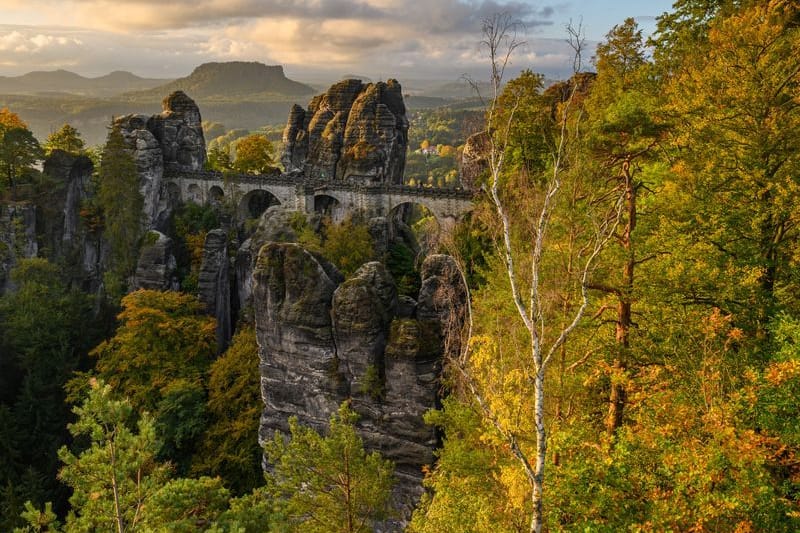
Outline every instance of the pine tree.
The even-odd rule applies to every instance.
[[[279,506],[289,521],[292,530],[308,533],[365,533],[372,530],[372,523],[389,517],[389,494],[393,483],[393,465],[376,452],[366,453],[354,426],[356,417],[345,402],[331,418],[328,435],[324,437],[312,429],[300,426],[295,418],[290,419],[290,439],[287,443],[279,432],[264,446],[269,460],[274,466],[274,472],[268,480],[273,495],[280,500]]]
[[[144,200],[140,191],[136,165],[119,128],[114,127],[111,131],[103,151],[100,166],[97,202],[103,213],[105,221],[105,230],[104,235],[111,247],[111,264],[105,278],[107,291],[114,297],[123,294],[135,271],[138,255],[138,246],[140,237],[143,231],[142,222]]]

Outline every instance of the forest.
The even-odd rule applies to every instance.
[[[800,529],[800,6],[792,0],[677,0],[648,39],[632,17],[618,23],[591,54],[583,46],[580,28],[568,28],[577,59],[574,76],[545,88],[543,76],[529,70],[506,80],[523,40],[515,21],[501,14],[484,20],[482,37],[490,83],[478,129],[464,127],[476,119],[442,111],[416,118],[442,137],[414,136],[412,150],[442,144],[449,163],[462,139],[447,127],[482,135],[481,175],[472,214],[424,251],[452,254],[469,289],[467,325],[449,333],[458,347],[444,362],[440,406],[424,416],[440,437],[434,463],[425,469],[423,499],[402,526],[409,532],[792,532]],[[187,203],[172,220],[180,247],[181,291],[128,290],[138,251],[149,237],[136,232],[141,204],[133,161],[113,129],[104,147],[94,151],[96,196],[80,212],[85,231],[108,239],[112,257],[101,293],[84,291],[69,260],[48,261],[48,250],[14,265],[11,290],[0,296],[0,531],[367,532],[392,525],[393,464],[363,445],[354,411],[345,402],[322,433],[290,421],[290,433],[258,445],[261,400],[256,335],[251,316],[242,311],[230,347],[218,354],[215,324],[193,294],[204,236],[226,213]],[[53,151],[87,153],[78,132],[67,126],[40,145],[13,110],[0,111],[0,189],[5,204],[44,200],[55,192],[34,164]],[[299,241],[351,275],[365,260],[382,259],[396,278],[412,285],[420,267],[408,249],[391,249],[387,257],[375,257],[365,225],[356,218],[315,228],[299,218],[292,220]],[[254,162],[232,160],[228,149],[214,153],[223,168],[259,173],[277,166],[270,143],[253,139]],[[452,186],[451,167],[430,179]],[[423,157],[413,167],[429,170]]]

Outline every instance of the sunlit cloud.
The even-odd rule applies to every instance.
[[[564,46],[535,38],[539,29],[553,25],[559,4],[545,5],[516,0],[287,0],[125,0],[0,0],[0,6],[15,20],[29,21],[27,25],[0,27],[0,64],[22,64],[38,51],[49,50],[41,62],[28,62],[31,68],[54,61],[60,48],[64,64],[78,65],[84,74],[97,75],[109,70],[126,69],[145,76],[174,77],[188,74],[192,68],[205,61],[244,60],[286,65],[287,72],[307,75],[358,72],[367,75],[434,77],[453,80],[486,64],[478,45],[482,20],[501,11],[526,25],[530,46],[537,52],[516,58],[519,68],[559,67],[555,63],[566,51]]]

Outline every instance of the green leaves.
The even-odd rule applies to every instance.
[[[144,200],[139,189],[139,179],[135,162],[119,129],[115,127],[110,131],[107,142],[103,150],[99,171],[97,193],[97,204],[103,213],[105,230],[103,234],[111,246],[111,264],[105,279],[108,291],[112,296],[119,297],[125,292],[129,279],[134,273],[138,257],[138,243],[143,231],[142,227]]]
[[[89,448],[77,455],[65,447],[59,451],[59,457],[65,465],[60,472],[60,479],[74,490],[71,498],[72,512],[67,518],[66,531],[135,531],[141,521],[146,504],[167,479],[169,470],[166,466],[158,464],[155,459],[157,444],[155,429],[152,418],[145,413],[134,426],[134,412],[129,402],[113,398],[111,388],[100,381],[94,381],[83,404],[73,410],[79,419],[68,427],[74,437],[86,437],[89,441]]]
[[[114,337],[100,344],[92,353],[98,358],[97,371],[117,391],[128,396],[135,408],[155,411],[167,387],[180,379],[190,383],[200,383],[216,350],[215,320],[203,313],[202,304],[193,296],[181,293],[140,290],[128,295],[122,300],[123,310],[118,317],[121,323]]]
[[[210,421],[202,436],[197,452],[193,459],[192,472],[220,476],[224,479],[225,485],[235,494],[243,494],[262,484],[264,480],[261,466],[263,451],[258,442],[259,421],[263,405],[260,393],[260,381],[258,367],[259,358],[254,327],[243,327],[234,337],[227,351],[211,365],[209,373],[207,410]]]
[[[16,186],[20,179],[33,171],[33,165],[42,159],[44,154],[38,142],[27,127],[0,123],[0,176],[5,179],[12,192],[12,199],[16,199]]]
[[[351,533],[372,531],[372,523],[389,517],[389,499],[393,478],[393,465],[376,452],[366,453],[354,426],[357,417],[345,402],[331,418],[328,434],[325,438],[311,428],[300,426],[295,418],[289,419],[290,437],[288,443],[283,435],[276,433],[275,438],[264,445],[269,462],[274,465],[274,471],[268,480],[271,493],[279,500],[278,507],[287,518],[291,530],[312,533]]]
[[[257,134],[253,134],[236,141],[234,145],[235,154],[235,159],[233,163],[233,169],[239,172],[247,174],[266,174],[275,170],[274,151],[272,144],[265,135]],[[224,159],[219,159],[217,164],[222,165],[226,164]]]
[[[75,155],[82,153],[85,147],[85,144],[81,137],[80,133],[75,128],[68,124],[64,124],[59,130],[50,134],[47,139],[44,146],[45,152],[48,156],[55,150],[60,150]]]

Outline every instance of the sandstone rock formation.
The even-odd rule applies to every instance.
[[[60,150],[54,150],[44,163],[44,172],[64,189],[65,194],[59,196],[56,207],[63,217],[52,217],[54,220],[46,220],[47,228],[45,232],[46,246],[50,249],[53,256],[58,257],[62,255],[62,249],[67,250],[80,239],[80,210],[82,202],[89,197],[91,184],[91,176],[94,169],[92,161],[87,156],[76,156]]]
[[[271,206],[261,215],[257,229],[237,250],[235,260],[235,276],[236,294],[240,316],[246,320],[252,320],[253,303],[252,299],[253,289],[253,272],[255,268],[258,254],[261,247],[268,242],[296,242],[297,236],[292,228],[291,223],[292,212],[280,206]]]
[[[221,229],[215,229],[208,232],[205,239],[203,250],[203,257],[198,278],[198,294],[200,301],[206,305],[207,311],[217,319],[217,346],[221,353],[227,346],[232,334],[231,324],[230,273],[230,263],[227,250],[227,233]]]
[[[259,436],[262,441],[268,440],[276,430],[287,432],[289,416],[297,416],[300,423],[322,429],[338,405],[339,400],[347,394],[346,382],[340,372],[335,347],[330,313],[333,295],[342,278],[335,269],[297,244],[269,243],[260,250],[254,275],[254,300],[257,338],[259,346],[262,392],[265,408],[262,414]]]
[[[53,262],[58,262],[73,281],[83,287],[88,293],[94,293],[102,286],[102,276],[107,264],[110,251],[108,244],[102,237],[98,227],[92,227],[91,214],[87,219],[82,211],[93,194],[91,178],[94,169],[92,161],[86,156],[77,156],[55,149],[50,156],[44,161],[43,170],[56,185],[47,199],[38,206],[36,216],[40,254]]]
[[[181,91],[176,91],[162,101],[163,113],[151,117],[135,114],[119,117],[114,120],[113,126],[120,129],[135,160],[140,180],[140,190],[144,198],[144,210],[147,228],[153,227],[158,219],[158,213],[162,191],[162,181],[165,170],[182,171],[194,171],[201,170],[206,160],[205,143],[202,130],[200,112],[194,101]]]
[[[120,130],[130,150],[135,162],[139,179],[139,188],[144,200],[144,211],[147,227],[151,227],[157,215],[157,210],[164,172],[164,161],[163,152],[160,144],[148,127],[151,118],[144,115],[127,115],[114,120],[113,127]]]
[[[261,364],[262,394],[265,405],[261,420],[260,439],[267,440],[277,431],[286,431],[288,418],[295,415],[301,423],[322,429],[333,411],[347,398],[361,417],[358,426],[368,448],[378,450],[396,463],[398,482],[393,499],[404,520],[408,519],[422,492],[422,467],[432,462],[436,437],[432,428],[423,423],[422,414],[437,405],[442,357],[446,347],[456,349],[457,337],[447,334],[460,330],[465,293],[451,257],[434,255],[425,262],[419,304],[409,298],[398,298],[393,278],[380,262],[365,263],[347,282],[328,262],[296,244],[267,243],[260,251],[253,276],[253,301]]]
[[[133,284],[135,289],[168,290],[178,290],[179,286],[176,273],[177,264],[173,251],[173,240],[158,231],[151,230],[145,238],[145,243],[141,249]]]
[[[191,171],[201,170],[206,160],[205,142],[202,127],[202,121],[198,107],[193,100],[181,91],[177,91],[164,98],[162,105],[163,110],[161,114],[153,116],[147,127],[158,140],[162,150],[165,169]]]
[[[489,142],[486,132],[481,132],[471,135],[466,141],[463,150],[460,165],[460,180],[461,184],[465,189],[474,191],[480,188],[480,180],[482,176],[488,168]]]
[[[281,160],[287,172],[301,171],[307,178],[351,181],[359,183],[402,183],[408,137],[408,122],[400,84],[395,80],[365,84],[355,78],[336,83],[323,94],[314,97],[306,110],[296,105],[291,109],[283,137],[284,148]]]
[[[9,274],[20,259],[36,257],[38,252],[38,243],[36,237],[36,206],[24,203],[6,205],[0,204],[0,295],[12,287]]]

